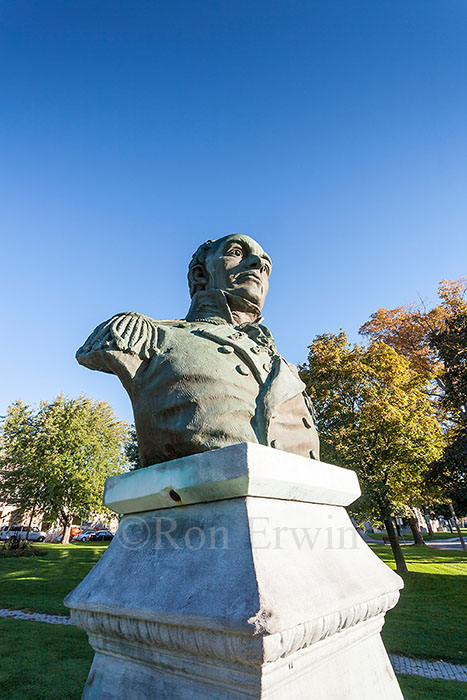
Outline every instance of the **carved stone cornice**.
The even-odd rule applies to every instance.
[[[222,661],[256,667],[265,663],[273,662],[355,626],[362,622],[378,617],[396,605],[400,592],[394,591],[365,602],[295,626],[295,627],[272,634],[254,632],[250,635],[242,632],[222,631],[198,627],[171,624],[146,617],[140,612],[137,617],[128,617],[121,611],[109,612],[96,609],[77,608],[71,609],[71,616],[74,623],[92,636],[120,639],[196,656],[205,656]]]
[[[295,652],[357,625],[362,622],[372,619],[391,609],[397,604],[399,597],[399,591],[395,591],[380,596],[367,602],[356,605],[308,622],[302,623],[292,628],[264,637],[264,660],[271,663],[282,657],[286,657]]]

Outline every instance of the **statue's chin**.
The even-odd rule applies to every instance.
[[[234,290],[224,290],[228,298],[229,304],[233,309],[240,311],[255,311],[260,314],[262,307],[262,300],[255,294],[252,291],[242,287]]]

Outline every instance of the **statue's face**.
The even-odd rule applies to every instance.
[[[221,289],[237,296],[244,298],[262,308],[269,288],[269,277],[272,266],[271,260],[258,243],[248,236],[233,234],[218,240],[206,259],[206,270],[208,274],[207,289]]]

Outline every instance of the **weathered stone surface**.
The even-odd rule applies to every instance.
[[[236,235],[209,242],[199,248],[190,264],[189,275],[192,304],[185,320],[157,321],[137,313],[118,314],[97,327],[76,354],[78,361],[88,368],[116,374],[129,394],[133,407],[142,467],[242,442],[254,442],[313,458],[319,459],[319,441],[313,421],[312,407],[296,368],[285,361],[277,351],[272,335],[260,316],[268,288],[271,261],[259,244],[247,236]]]
[[[96,655],[83,697],[89,700],[185,700],[253,698],[336,700],[398,700],[402,697],[379,636],[385,612],[396,604],[402,581],[374,555],[354,529],[343,506],[290,500],[290,485],[300,470],[284,463],[283,497],[273,468],[280,457],[303,463],[309,472],[313,471],[309,461],[265,448],[238,446],[226,449],[230,461],[251,461],[251,473],[259,469],[254,460],[273,464],[270,490],[276,497],[249,495],[124,515],[115,539],[89,575],[66,599],[75,623],[87,630]],[[143,476],[159,492],[151,469],[132,473],[125,479],[130,491],[132,478],[144,492]],[[320,489],[326,488],[331,501],[333,487],[340,491],[336,473],[329,469],[329,484],[325,484],[325,465],[317,465],[323,469]],[[173,482],[182,465],[172,462],[164,468],[174,467]],[[235,465],[219,470],[227,476],[235,473]],[[202,461],[212,459],[215,452],[197,456]],[[342,501],[342,491],[333,501]]]
[[[309,461],[292,454],[251,443],[241,443],[218,450],[191,456],[120,475],[107,479],[104,497],[104,505],[120,514],[133,513],[156,509],[172,508],[176,505],[184,505],[247,496],[268,497],[346,506],[353,502],[361,493],[355,472],[315,460],[311,465]]]

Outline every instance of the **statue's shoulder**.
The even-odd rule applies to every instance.
[[[91,354],[113,351],[129,352],[137,355],[142,359],[150,359],[157,351],[158,332],[160,327],[166,327],[170,325],[175,325],[181,322],[176,320],[155,320],[142,314],[134,312],[124,312],[115,315],[97,326],[81,347],[77,350],[76,356],[79,361]]]

